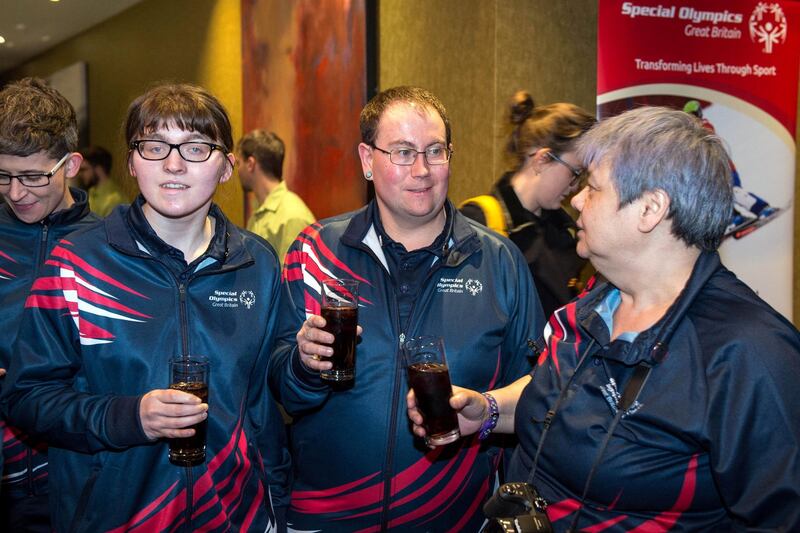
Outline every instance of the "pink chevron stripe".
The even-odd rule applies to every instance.
[[[307,290],[304,290],[304,297],[305,309],[312,314],[321,315],[321,304],[317,298],[316,295]]]
[[[134,316],[148,319],[153,317],[137,311],[129,307],[124,305],[118,301],[95,292],[82,285],[78,284],[78,295],[79,299],[109,308],[127,313]]]
[[[222,498],[223,507],[227,509],[234,509],[238,508],[238,502],[241,500],[243,487],[246,486],[245,480],[252,472],[249,467],[249,461],[246,454],[246,444],[241,441],[245,439],[239,439],[239,445],[238,452],[235,456],[236,462],[235,474],[232,478],[233,482],[230,489]]]
[[[162,509],[148,517],[165,499],[178,483],[176,482],[155,501],[136,514],[124,525],[109,533],[121,533],[125,531],[147,533],[151,531],[162,531],[186,510],[186,489],[180,490]],[[207,470],[194,484],[195,493],[194,500],[197,501],[206,495],[213,485],[212,475],[230,455],[233,452],[236,430],[234,434],[220,453],[213,457],[210,462]],[[218,494],[214,494],[210,505],[218,503]],[[183,524],[183,519],[179,522]]]
[[[93,339],[112,339],[116,338],[112,333],[90,322],[84,318],[79,321],[79,333],[81,337],[85,337]]]
[[[547,514],[549,519],[554,522],[572,514],[581,506],[577,499],[567,499],[555,503],[549,504],[547,508]]]
[[[23,451],[9,458],[5,458],[5,463],[6,465],[10,464],[14,462],[20,461],[24,459],[26,455],[26,451],[24,449]]]
[[[377,473],[345,485],[321,491],[311,491],[293,492],[291,506],[299,512],[311,514],[346,511],[377,504],[383,499],[383,483],[379,481],[371,485],[345,495],[334,497],[333,494],[340,494],[365,482],[375,477]],[[438,455],[442,453],[443,448],[438,448],[429,452],[421,459],[394,477],[392,485],[392,495],[404,490],[421,476],[433,463]],[[362,514],[370,514],[380,511],[376,509],[371,511],[367,511]],[[467,459],[476,454],[470,450]],[[455,462],[458,458],[454,458],[451,462]],[[306,501],[301,500],[308,497]]]
[[[410,473],[415,474],[410,479],[410,483],[422,476],[427,469],[433,464],[435,457],[441,453],[442,448],[440,447],[428,452],[425,457],[428,466],[421,470],[415,466],[421,462],[421,460],[404,471],[393,480],[391,493],[393,496],[405,488],[409,485],[409,480],[404,478],[402,482],[398,481],[401,476],[408,477]],[[432,479],[428,481],[425,485],[417,489],[411,493],[391,503],[390,508],[395,508],[415,499],[434,487],[452,468],[458,461],[454,458]],[[380,507],[356,514],[347,516],[346,519],[357,518],[370,515],[380,511]],[[431,457],[427,457],[433,452],[438,452]],[[379,501],[372,503],[379,504]]]
[[[297,281],[303,279],[303,273],[301,268],[297,267],[292,267],[286,266],[282,273],[283,281]]]
[[[335,266],[347,273],[351,277],[369,285],[372,285],[368,280],[360,276],[353,271],[332,252],[327,246],[322,239],[318,239],[319,233],[318,229],[314,229],[306,234],[309,240],[311,245]]]
[[[69,278],[63,278],[56,276],[46,276],[38,279],[32,285],[32,291],[46,291],[63,290],[66,282],[74,286],[79,298],[82,300],[144,318],[153,318],[150,316],[139,312],[122,304],[116,300],[99,294]]]
[[[18,276],[16,276],[10,272],[2,268],[0,268],[0,275],[4,275],[9,277],[11,278],[15,278]]]
[[[126,285],[114,279],[92,266],[72,252],[60,246],[56,246],[51,253],[51,256],[64,259],[85,271],[89,274],[118,288],[142,298],[149,299],[148,297],[132,289]]]
[[[448,533],[457,533],[464,530],[468,521],[474,516],[477,509],[485,499],[489,489],[489,480],[487,479],[485,483],[482,483],[481,488],[479,492],[467,510],[456,525],[449,530]]]
[[[6,253],[0,250],[0,257],[4,258],[14,263],[18,263],[16,260]]]
[[[694,498],[696,490],[698,459],[698,454],[694,454],[689,461],[684,477],[683,483],[677,499],[673,506],[668,510],[660,514],[651,520],[643,523],[630,531],[633,533],[646,533],[658,531],[666,531],[672,528],[685,511],[689,509]]]
[[[143,509],[137,513],[125,524],[107,532],[112,533],[134,532],[143,526],[143,523],[138,526],[133,526],[138,522],[149,514],[165,500],[178,484],[177,480],[157,498]]]
[[[393,523],[404,523],[418,518],[443,508],[449,507],[457,501],[457,496],[464,488],[466,480],[469,478],[479,446],[470,446],[468,454],[443,489],[435,496],[429,499],[422,505],[418,507],[413,511],[394,520]]]
[[[291,500],[309,498],[313,499],[330,497],[347,491],[369,481],[379,474],[377,471],[376,473],[370,474],[362,478],[349,483],[328,489],[311,491],[292,491]]]
[[[44,295],[30,294],[26,300],[25,304],[25,308],[57,309],[70,309],[70,306],[63,296],[48,296]]]
[[[610,528],[612,528],[623,521],[629,517],[626,515],[623,515],[613,518],[592,526],[579,528],[583,532],[595,533],[599,533]]]
[[[574,346],[576,359],[581,355],[579,351],[582,338],[581,337],[580,330],[577,325],[577,303],[571,303],[566,306],[565,309],[567,317],[567,323],[572,330],[575,336]]]
[[[31,287],[31,291],[35,291],[39,290],[43,291],[58,290],[58,291],[62,290],[62,278],[55,276],[45,276],[35,279]]]
[[[374,504],[382,499],[383,493],[383,488],[380,482],[370,486],[351,493],[345,496],[331,497],[326,500],[321,499],[296,501],[292,497],[291,507],[304,514],[320,514],[324,513],[346,511]]]
[[[264,493],[264,489],[262,484],[258,483],[257,493],[253,499],[246,515],[241,524],[241,531],[250,531],[250,526],[255,518],[258,509],[263,505]]]

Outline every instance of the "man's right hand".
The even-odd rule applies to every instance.
[[[327,359],[333,355],[333,350],[331,346],[335,339],[334,335],[322,329],[326,324],[325,319],[318,315],[310,315],[303,323],[301,328],[296,335],[299,354],[302,362],[308,369],[318,372],[332,368],[332,363]],[[357,326],[357,335],[360,336],[363,330],[360,326]]]

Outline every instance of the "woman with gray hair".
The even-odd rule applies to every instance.
[[[510,386],[484,394],[459,388],[450,403],[458,410],[462,434],[516,433],[520,442],[510,465],[509,481],[527,483],[549,504],[546,512],[555,531],[601,528],[614,531],[679,529],[692,531],[765,530],[796,531],[800,529],[800,402],[795,383],[800,371],[800,336],[796,329],[721,264],[717,250],[732,208],[728,157],[720,140],[684,112],[643,106],[602,122],[578,141],[578,152],[589,173],[588,183],[571,202],[580,213],[577,252],[588,259],[604,278],[578,299],[556,312],[546,327],[536,369]],[[425,435],[413,393],[407,403],[416,434]]]

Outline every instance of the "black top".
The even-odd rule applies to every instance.
[[[540,217],[524,208],[520,202],[510,183],[513,173],[509,172],[503,175],[490,192],[500,203],[503,210],[510,239],[518,246],[523,253],[529,266],[546,316],[549,317],[555,310],[568,302],[578,294],[576,285],[581,271],[586,262],[576,254],[575,224],[571,217],[562,209],[552,210],[542,210]],[[486,223],[485,215],[476,203],[468,203],[459,210],[466,216],[482,224]]]

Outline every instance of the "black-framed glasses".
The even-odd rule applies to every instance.
[[[570,170],[573,176],[570,182],[570,186],[573,186],[579,182],[585,173],[585,169],[581,168],[576,168],[566,162],[561,158],[551,151],[546,152],[550,158],[555,161],[563,165]]]
[[[391,150],[385,150],[376,146],[373,143],[372,148],[389,155],[390,161],[394,164],[402,166],[412,166],[419,154],[424,154],[425,161],[430,165],[441,165],[447,163],[450,159],[453,151],[439,144],[428,147],[423,151],[419,151],[409,148],[398,148]]]
[[[207,161],[215,150],[225,153],[225,149],[223,146],[208,142],[198,141],[191,141],[177,144],[173,144],[158,140],[148,140],[147,139],[133,141],[129,144],[131,149],[136,149],[140,156],[146,160],[157,161],[166,159],[170,154],[173,149],[176,149],[181,157],[188,162],[203,162]]]
[[[48,186],[51,179],[70,156],[71,151],[63,156],[49,172],[45,173],[31,173],[15,175],[0,172],[0,186],[9,186],[13,179],[17,179],[23,186],[32,188]]]

